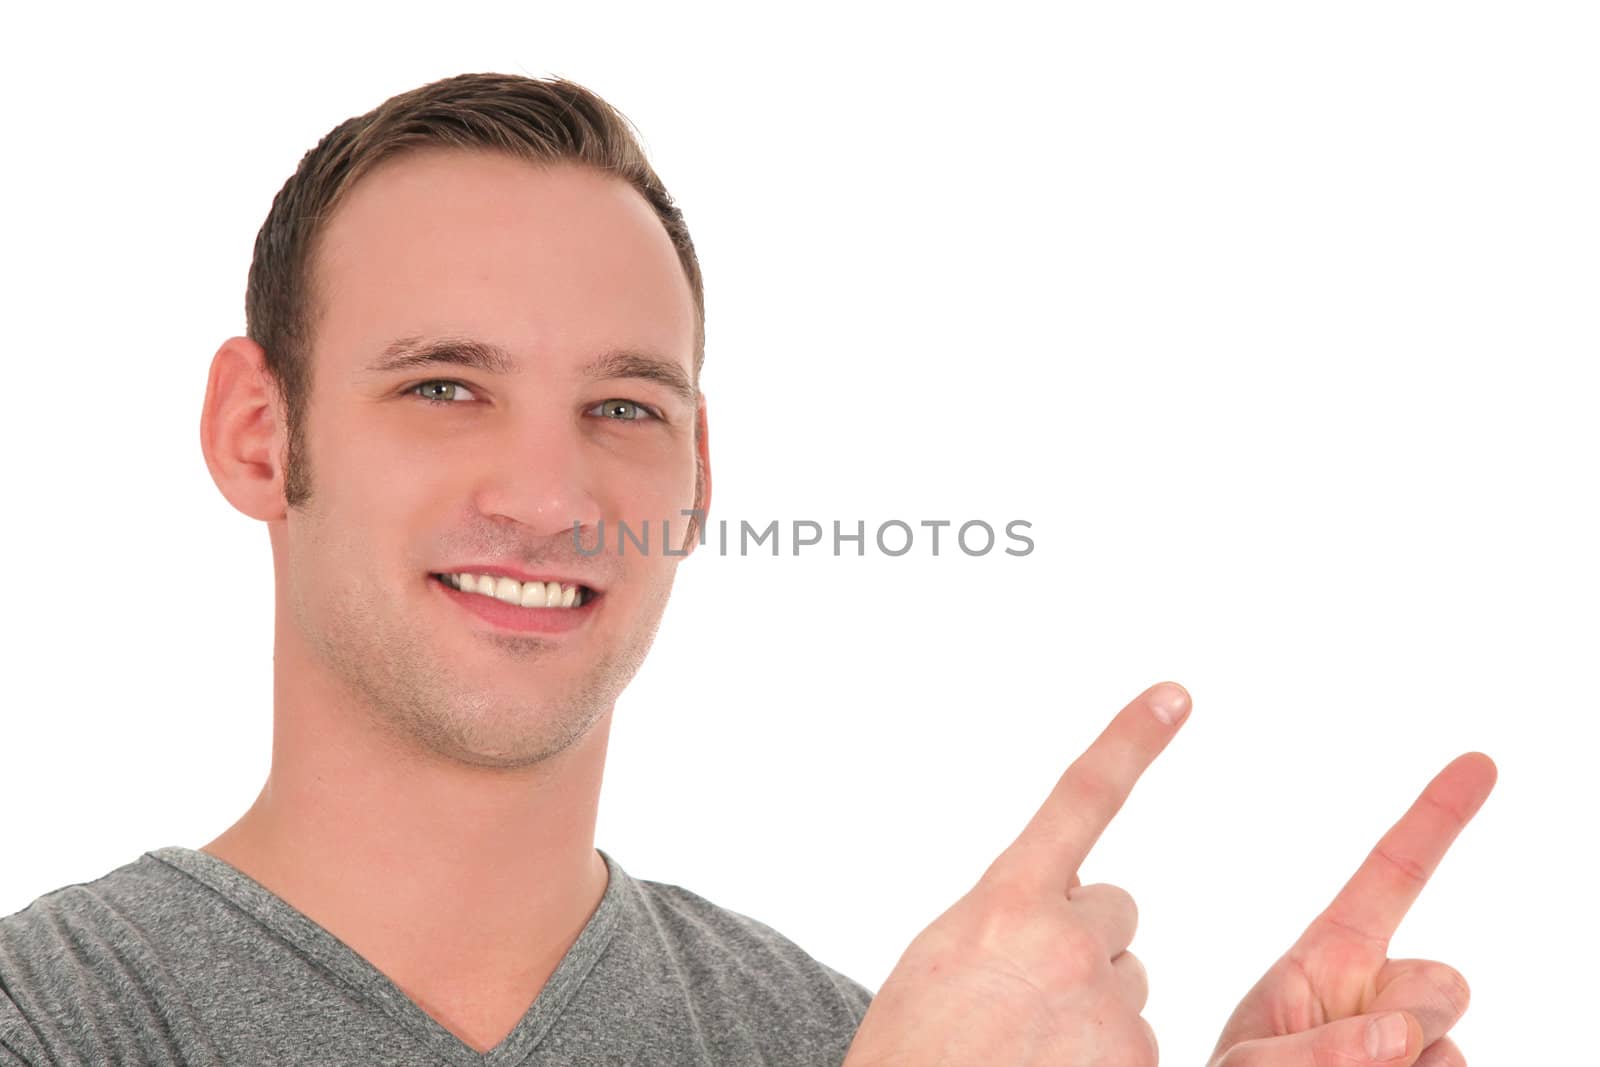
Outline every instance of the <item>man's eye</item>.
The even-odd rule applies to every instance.
[[[637,402],[621,399],[611,399],[602,402],[589,410],[588,414],[597,414],[603,417],[623,421],[643,421],[659,417],[652,410]]]
[[[409,388],[408,392],[432,403],[442,405],[454,403],[464,394],[470,400],[474,396],[463,384],[450,380],[431,380]],[[440,390],[431,393],[427,391],[436,389]]]

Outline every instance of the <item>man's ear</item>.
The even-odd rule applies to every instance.
[[[694,508],[698,514],[691,515],[687,535],[681,549],[688,555],[700,542],[709,510],[711,497],[711,475],[706,400],[702,393],[699,397],[695,419],[696,483]]]
[[[200,426],[201,445],[208,470],[223,496],[239,511],[262,522],[283,519],[286,514],[282,458],[285,437],[282,431],[280,398],[265,364],[265,354],[260,345],[246,337],[229,337],[215,353],[210,369]]]

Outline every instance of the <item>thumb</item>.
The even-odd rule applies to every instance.
[[[1240,1042],[1211,1067],[1320,1067],[1370,1065],[1389,1067],[1410,1067],[1423,1051],[1421,1024],[1409,1012],[1386,1012],[1350,1017],[1295,1034]]]

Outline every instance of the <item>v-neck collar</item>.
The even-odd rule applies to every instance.
[[[597,848],[608,869],[608,885],[594,913],[519,1022],[499,1044],[487,1052],[478,1052],[426,1013],[387,976],[342,940],[237,868],[208,853],[180,846],[168,846],[146,853],[207,886],[287,942],[295,950],[375,1004],[441,1060],[456,1067],[511,1067],[524,1061],[542,1041],[601,956],[616,930],[623,908],[628,876],[608,853]]]

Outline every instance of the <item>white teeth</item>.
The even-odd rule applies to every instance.
[[[566,585],[556,582],[531,581],[522,583],[507,577],[461,573],[443,575],[447,583],[463,592],[491,596],[504,602],[523,607],[574,607],[585,603],[585,598],[577,585]]]

